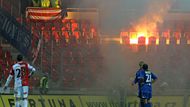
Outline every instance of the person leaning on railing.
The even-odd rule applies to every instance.
[[[50,7],[50,0],[41,0],[41,7]]]
[[[40,90],[39,90],[41,94],[47,94],[49,86],[48,88],[48,74],[46,72],[40,80]]]
[[[59,0],[51,0],[51,6],[54,8],[59,8],[60,7],[59,4]]]
[[[40,7],[40,0],[32,0],[33,6],[34,7]]]
[[[33,4],[33,7],[42,7],[47,8],[51,7],[56,8],[60,8],[59,4],[60,6],[60,0],[32,0]]]

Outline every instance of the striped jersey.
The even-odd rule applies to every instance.
[[[24,86],[28,86],[29,84],[29,76],[30,70],[33,71],[35,71],[35,68],[27,63],[23,61],[19,61],[21,62],[18,62],[12,66],[10,73],[14,78],[14,85],[15,87]]]

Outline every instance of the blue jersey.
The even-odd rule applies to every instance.
[[[152,97],[152,81],[157,79],[157,76],[150,71],[143,71],[142,73],[141,71],[139,78],[142,78],[144,80],[141,84],[141,89],[140,89],[144,97],[145,95],[145,98],[149,98],[148,99]]]
[[[140,80],[141,76],[140,78],[141,72],[145,72],[144,71],[143,69],[139,69],[136,73],[136,74],[135,78],[133,82],[136,84],[138,83],[138,95],[140,98],[141,94],[141,85]]]
[[[134,81],[135,85],[137,82],[139,86],[140,85],[140,81],[139,81],[141,73],[141,71],[145,71],[143,69],[139,69],[136,73],[136,75]]]

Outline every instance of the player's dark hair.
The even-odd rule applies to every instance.
[[[143,64],[143,67],[142,67],[144,70],[148,70],[148,65],[147,64]]]
[[[17,56],[17,61],[22,61],[23,60],[23,56],[20,54],[18,55]]]

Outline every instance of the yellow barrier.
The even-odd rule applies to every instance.
[[[187,105],[187,107],[189,107],[190,105],[190,96],[188,96]]]
[[[82,103],[83,107],[119,107],[119,101],[118,103],[117,99],[114,99],[110,97],[104,96],[81,96]]]
[[[152,107],[183,107],[184,99],[184,97],[182,96],[153,96],[152,101],[151,101],[153,105]],[[138,98],[134,96],[129,96],[131,97],[127,97],[126,100],[126,107],[139,107],[139,100]]]
[[[79,99],[78,96],[63,96],[53,95],[41,96],[41,97],[38,95],[30,95],[28,99],[29,107],[82,107]],[[14,107],[14,99],[13,95],[3,95],[2,98],[3,96],[3,100],[6,106],[7,107]],[[4,107],[3,106],[0,102],[0,107]]]
[[[118,97],[98,96],[77,96],[57,95],[46,95],[42,96],[38,95],[30,95],[28,99],[29,105],[29,107],[120,107],[119,104],[119,99]],[[152,100],[153,106],[151,107],[183,107],[184,103],[184,97],[182,96],[153,96]],[[139,107],[139,99],[135,96],[129,96],[128,98],[127,96],[125,103],[125,107]],[[13,95],[2,95],[3,100],[6,106],[7,107],[14,107],[14,99]],[[1,100],[0,101],[0,107],[3,107],[3,104]],[[186,105],[190,105],[190,99],[188,99],[188,104]]]
[[[4,107],[3,104],[2,100],[0,98],[0,107]]]

